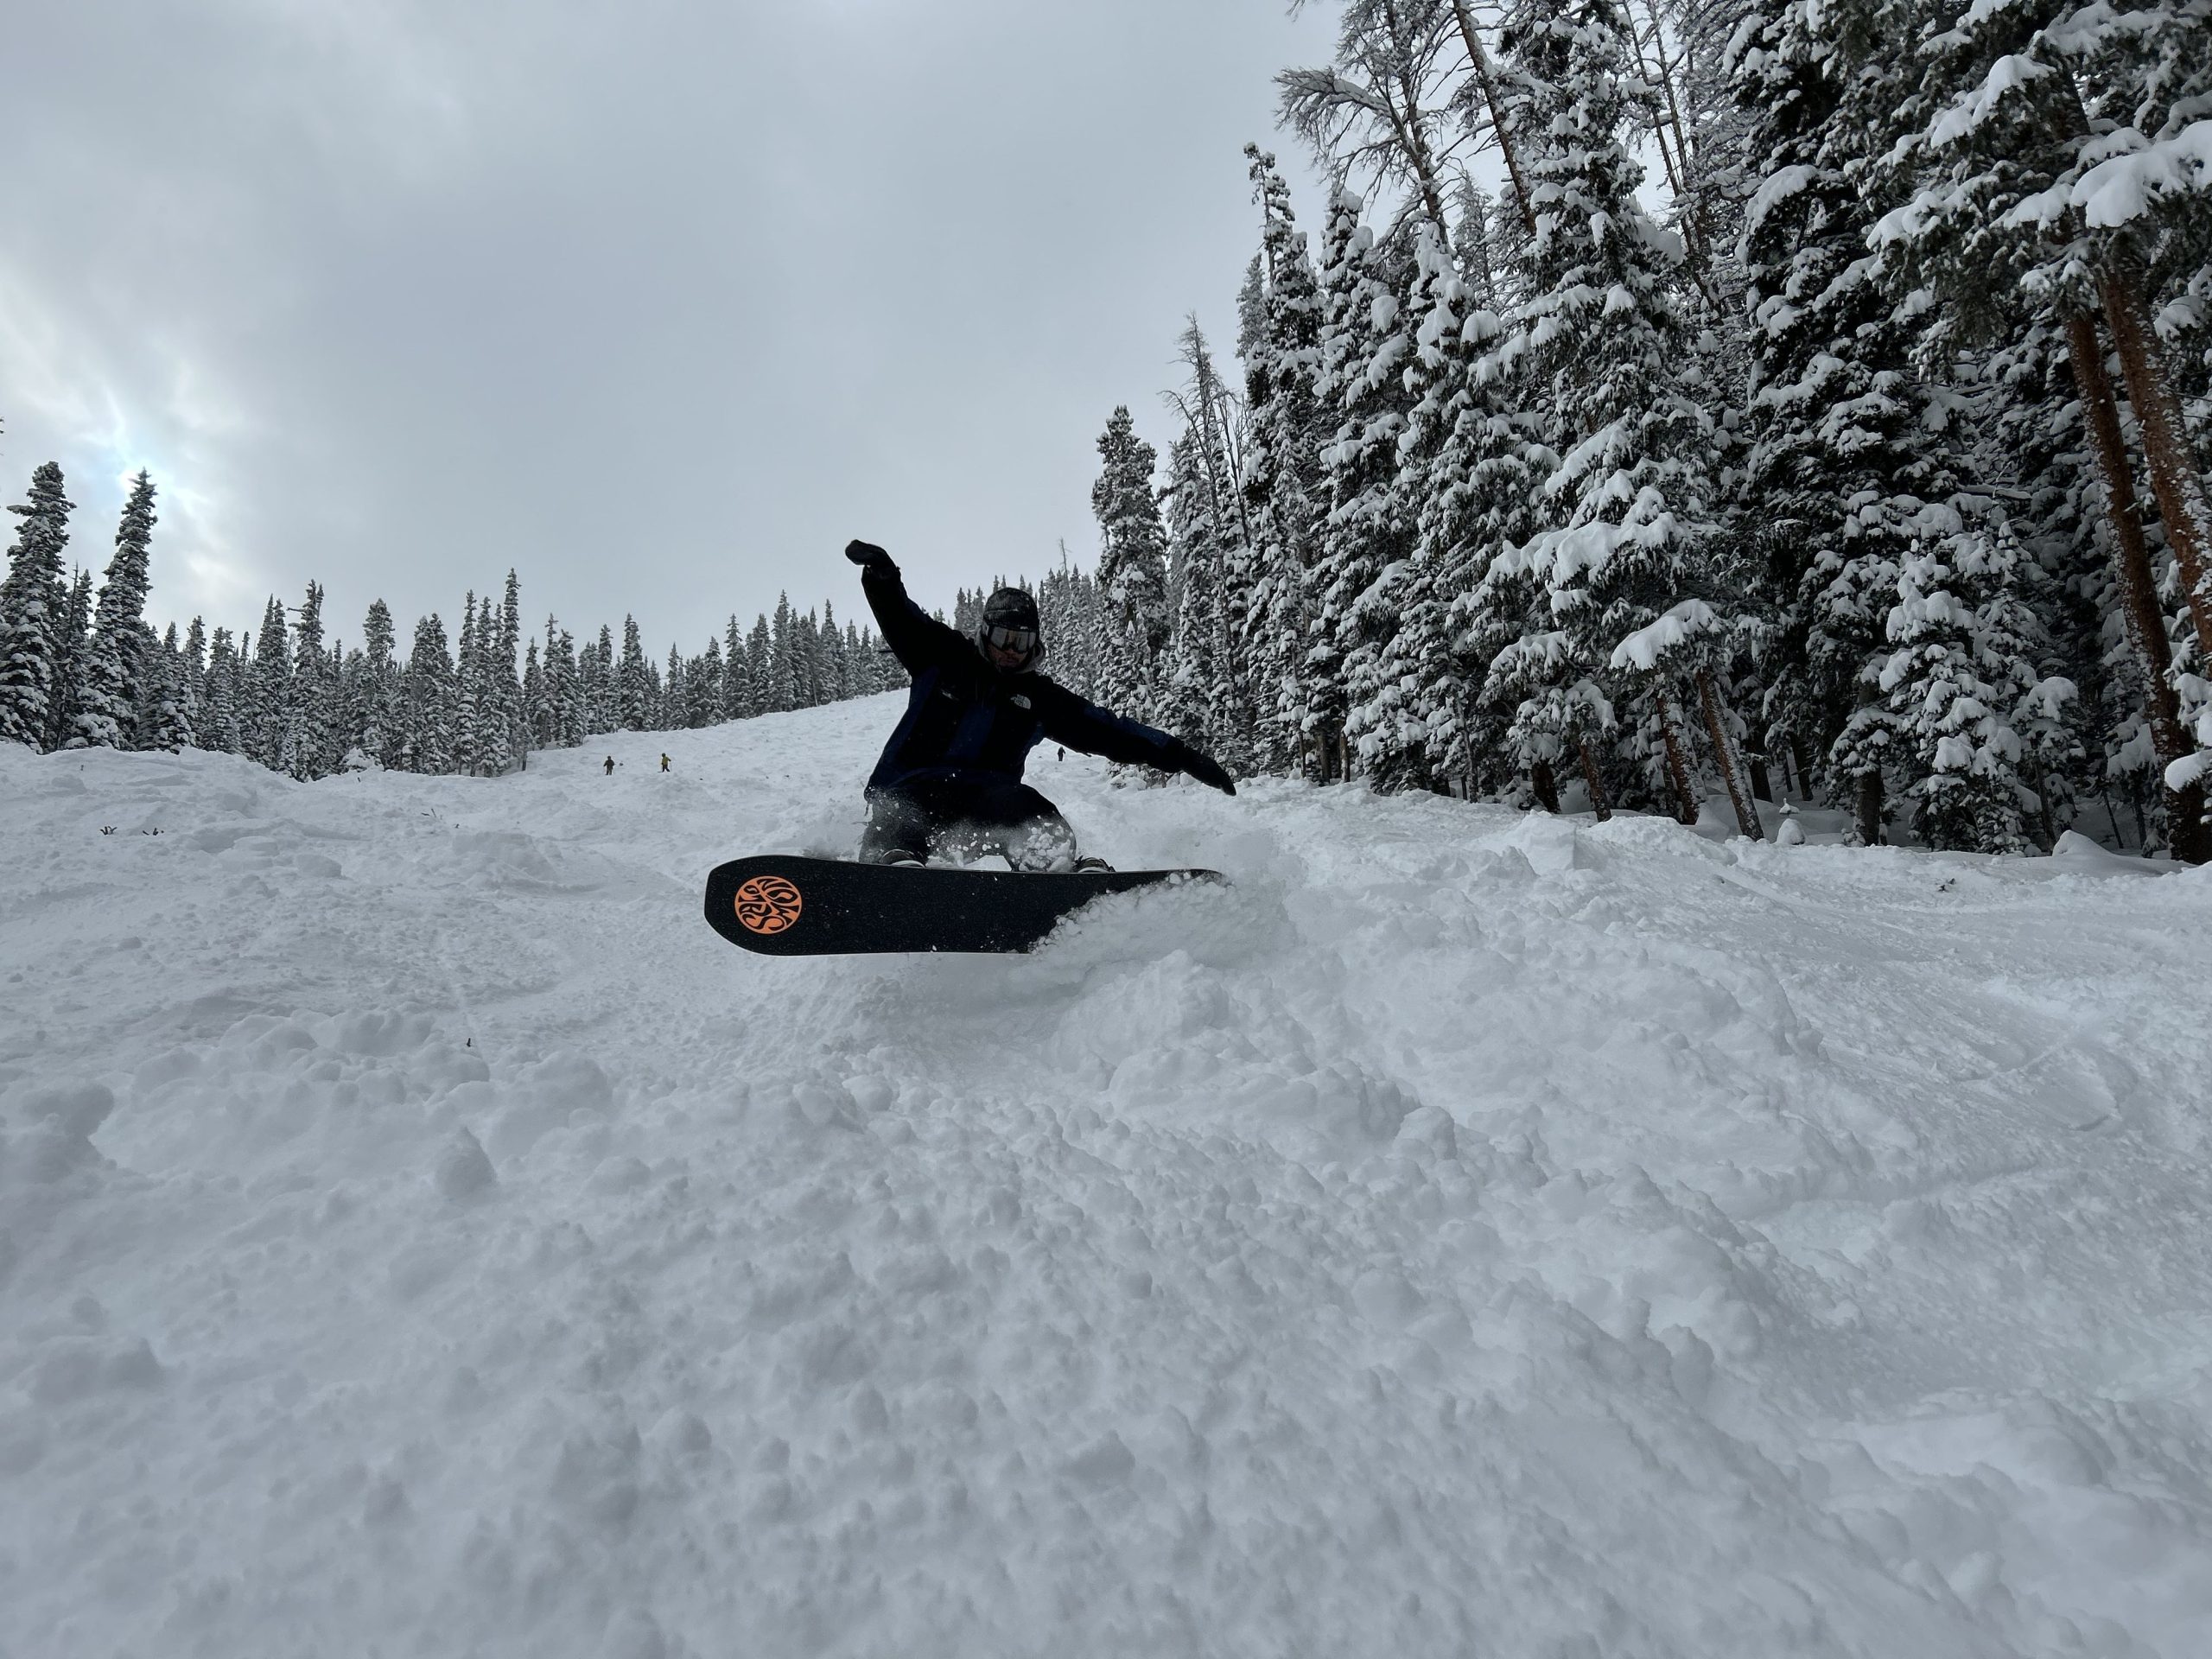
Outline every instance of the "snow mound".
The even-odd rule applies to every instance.
[[[299,786],[225,756],[0,753],[0,1653],[630,1655],[819,1654],[2196,1655],[2212,1620],[2212,1224],[2202,980],[2212,886],[2101,880],[2144,867],[2067,841],[2050,861],[1717,841],[1667,821],[1556,819],[1358,788],[1129,786],[1047,750],[1032,777],[1117,866],[1211,863],[1234,882],[1102,903],[1029,957],[782,961],[731,951],[697,918],[705,870],[744,851],[851,847],[861,778],[897,705],[880,699],[692,732],[605,741],[493,781],[363,771]]]

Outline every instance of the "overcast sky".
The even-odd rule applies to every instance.
[[[1327,58],[1336,8],[1248,0],[62,0],[10,12],[8,142],[0,147],[0,497],[21,501],[35,464],[59,460],[76,504],[71,554],[103,569],[128,474],[149,467],[162,492],[151,614],[252,627],[270,592],[295,605],[309,577],[325,582],[336,630],[356,641],[367,601],[386,597],[403,627],[518,569],[533,621],[553,609],[577,633],[633,611],[654,651],[696,650],[727,613],[859,596],[839,550],[856,533],[891,546],[927,603],[998,572],[1045,569],[1059,539],[1089,562],[1096,436],[1118,401],[1164,448],[1176,334],[1194,309],[1230,366],[1236,290],[1258,236],[1240,147],[1252,137],[1280,151],[1313,223],[1313,175],[1273,124],[1274,71]]]

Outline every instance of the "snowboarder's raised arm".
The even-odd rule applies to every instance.
[[[910,673],[954,662],[972,655],[972,649],[957,631],[925,613],[906,592],[898,567],[885,549],[855,538],[845,549],[846,558],[861,567],[862,587],[884,644]]]
[[[1038,711],[1047,739],[1111,760],[1183,773],[1230,795],[1236,792],[1233,780],[1214,760],[1179,739],[1091,703],[1057,685],[1054,696],[1039,699]]]

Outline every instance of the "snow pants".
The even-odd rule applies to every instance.
[[[871,812],[856,855],[862,862],[887,862],[899,859],[965,862],[995,853],[1005,857],[1012,869],[1027,872],[1065,870],[1071,867],[1077,849],[1074,831],[1054,805],[1035,790],[1020,783],[977,783],[952,779],[926,779],[872,789],[867,793]]]

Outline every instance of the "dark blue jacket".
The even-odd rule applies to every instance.
[[[1029,751],[1048,740],[1119,762],[1179,771],[1184,746],[1175,738],[1090,703],[1039,672],[1004,672],[988,662],[975,642],[925,613],[906,594],[895,571],[880,575],[863,571],[862,586],[885,643],[912,677],[908,706],[868,782],[870,790],[928,779],[998,784],[1020,781]]]

